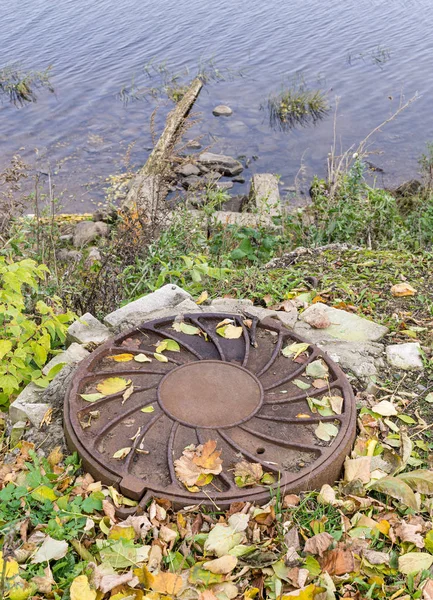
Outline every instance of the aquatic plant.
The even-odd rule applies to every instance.
[[[267,107],[269,111],[271,127],[283,130],[289,130],[298,125],[306,125],[311,123],[315,123],[326,115],[329,110],[328,102],[325,93],[320,90],[309,90],[302,81],[301,83],[295,83],[290,87],[282,90],[279,94],[270,96],[268,100]]]
[[[36,72],[32,71],[24,72],[17,66],[10,65],[0,69],[0,98],[5,95],[14,105],[21,106],[27,103],[36,101],[36,89],[41,88],[46,88],[51,92],[55,92],[50,81],[50,76],[51,66],[44,70]]]

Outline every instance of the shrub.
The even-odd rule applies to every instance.
[[[26,259],[15,262],[0,256],[0,406],[6,406],[30,381],[45,388],[62,365],[55,366],[47,376],[43,376],[42,369],[50,356],[56,353],[56,349],[65,342],[67,325],[75,316],[70,312],[62,313],[60,301],[56,296],[43,301],[39,287],[40,282],[48,272],[46,265],[39,265],[31,259]]]

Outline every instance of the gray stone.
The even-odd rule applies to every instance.
[[[150,312],[146,317],[146,321],[149,321],[168,317],[172,317],[177,320],[186,314],[206,312],[210,312],[208,307],[197,305],[192,299],[187,299],[175,306],[161,309]]]
[[[408,342],[408,343],[389,345],[386,349],[386,355],[388,363],[393,367],[404,370],[424,370],[421,354],[421,348],[419,342]]]
[[[76,250],[68,250],[65,248],[63,248],[56,252],[57,261],[58,260],[61,262],[79,262],[82,258],[82,254],[80,251]]]
[[[300,318],[295,327],[295,332],[313,343],[319,343],[323,341],[331,341],[336,340],[352,342],[357,342],[380,341],[388,331],[388,328],[351,313],[325,305],[323,305],[325,311],[329,318],[331,325],[324,330],[314,329],[304,321],[314,309],[314,304],[301,314]]]
[[[191,299],[191,295],[181,288],[173,284],[167,284],[158,290],[126,305],[106,316],[104,320],[105,324],[117,330],[123,330],[127,328],[137,326],[148,319],[149,314],[158,310],[174,308],[184,300]]]
[[[239,183],[241,184],[245,183],[246,180],[245,179],[243,176],[235,176],[237,177],[233,177],[232,181],[235,183]]]
[[[85,245],[100,237],[108,237],[110,230],[109,225],[101,221],[93,222],[95,221],[81,221],[75,226],[73,242],[74,246],[80,248]]]
[[[212,310],[216,312],[227,313],[239,313],[248,312],[250,308],[253,308],[253,304],[251,300],[245,299],[218,298],[217,298],[211,302],[211,306]]]
[[[277,311],[271,310],[263,307],[257,306],[249,306],[244,309],[247,314],[253,316],[257,318],[260,322],[267,318],[277,317],[278,315]]]
[[[203,181],[199,176],[195,175],[191,175],[189,176],[184,178],[181,183],[182,187],[187,190],[189,189],[196,188],[203,185]]]
[[[67,330],[67,340],[70,342],[76,342],[79,344],[87,344],[91,343],[96,344],[101,344],[111,337],[111,333],[110,330],[90,313],[85,313],[79,320],[74,322]]]
[[[73,238],[73,235],[71,234],[67,234],[59,236],[59,241],[67,243],[72,242]]]
[[[79,344],[74,342],[70,345],[68,349],[64,351],[57,355],[46,364],[42,370],[43,375],[47,375],[53,367],[59,364],[65,364],[65,365],[78,363],[89,355],[89,352]]]
[[[201,171],[200,170],[196,165],[189,163],[182,165],[175,170],[176,173],[182,176],[187,177],[193,175],[200,175]]]
[[[189,140],[186,145],[187,148],[194,149],[200,149],[202,146],[199,141],[195,140]]]
[[[216,183],[216,188],[219,190],[227,190],[232,189],[234,185],[233,182],[229,181],[220,181]]]
[[[201,153],[198,158],[199,163],[224,175],[229,176],[234,176],[239,175],[243,171],[243,167],[241,163],[232,157],[220,154],[216,154],[208,152]]]
[[[50,406],[42,401],[42,396],[44,391],[42,387],[37,386],[33,383],[29,383],[9,407],[9,414],[12,424],[16,423],[20,421],[25,421],[29,420],[35,427],[39,427],[42,420]]]
[[[22,437],[26,428],[26,421],[16,421],[18,422],[14,423],[11,429],[10,438],[10,447],[13,448],[19,441]]]
[[[95,247],[91,247],[89,250],[87,257],[85,262],[87,266],[92,266],[95,262],[103,260],[100,251]]]
[[[261,213],[267,214],[271,216],[276,216],[281,214],[281,205],[278,184],[278,180],[276,176],[271,174],[256,174],[252,176],[249,200],[251,207],[255,207]]]
[[[233,112],[231,108],[225,105],[218,105],[212,111],[214,116],[228,116],[232,115]]]
[[[351,372],[357,377],[362,380],[367,380],[378,374],[378,368],[383,367],[383,360],[384,346],[376,342],[345,342],[330,341],[318,344],[321,349],[325,351],[333,361],[339,363],[343,370]]]
[[[292,329],[294,328],[298,318],[298,313],[297,309],[294,304],[290,311],[277,311],[277,315],[276,318],[284,324],[287,328]]]

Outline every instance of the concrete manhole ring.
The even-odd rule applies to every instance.
[[[102,345],[80,364],[65,400],[65,432],[70,448],[79,452],[84,466],[95,478],[116,487],[125,495],[144,504],[152,496],[169,498],[177,507],[201,503],[225,508],[235,501],[265,502],[269,497],[269,488],[260,486],[239,489],[234,482],[233,466],[242,459],[262,465],[264,472],[272,473],[284,493],[313,489],[336,480],[354,439],[356,426],[356,407],[350,384],[341,369],[313,344],[296,360],[283,356],[282,348],[304,341],[273,319],[245,321],[246,317],[237,314],[186,314],[183,321],[200,329],[203,335],[189,335],[173,330],[174,317],[155,320],[120,335]],[[175,476],[174,462],[188,444],[204,444],[208,440],[216,440],[218,449],[222,449],[223,472],[197,493],[189,492]],[[119,377],[129,382],[125,400],[125,389],[96,399],[97,385],[111,377]],[[227,317],[244,330],[239,339],[227,339],[215,333],[217,324]],[[306,367],[320,358],[328,365],[329,375],[323,386],[305,373]],[[320,399],[331,396],[343,397],[342,414],[319,414]],[[169,362],[160,362],[153,357],[159,341],[173,339],[180,345],[180,352],[167,351],[163,353]],[[319,423],[335,424],[339,433],[328,442],[321,441],[314,433]],[[120,459],[113,456],[122,448],[131,448],[126,456]],[[140,355],[149,357],[152,362],[138,362],[130,357]],[[129,355],[129,361],[117,362],[113,357],[122,354]],[[82,398],[82,394],[95,400],[91,402]]]

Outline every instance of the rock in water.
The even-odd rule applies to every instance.
[[[200,175],[200,169],[196,166],[190,163],[189,163],[182,165],[174,171],[176,172],[176,173],[185,177],[191,176],[192,175],[196,176]]]
[[[209,152],[201,153],[198,158],[199,163],[204,166],[224,175],[231,177],[238,175],[243,171],[243,167],[241,163],[232,157],[220,154],[216,154]]]
[[[233,112],[231,108],[225,105],[218,105],[212,111],[214,116],[228,116],[232,115]]]

